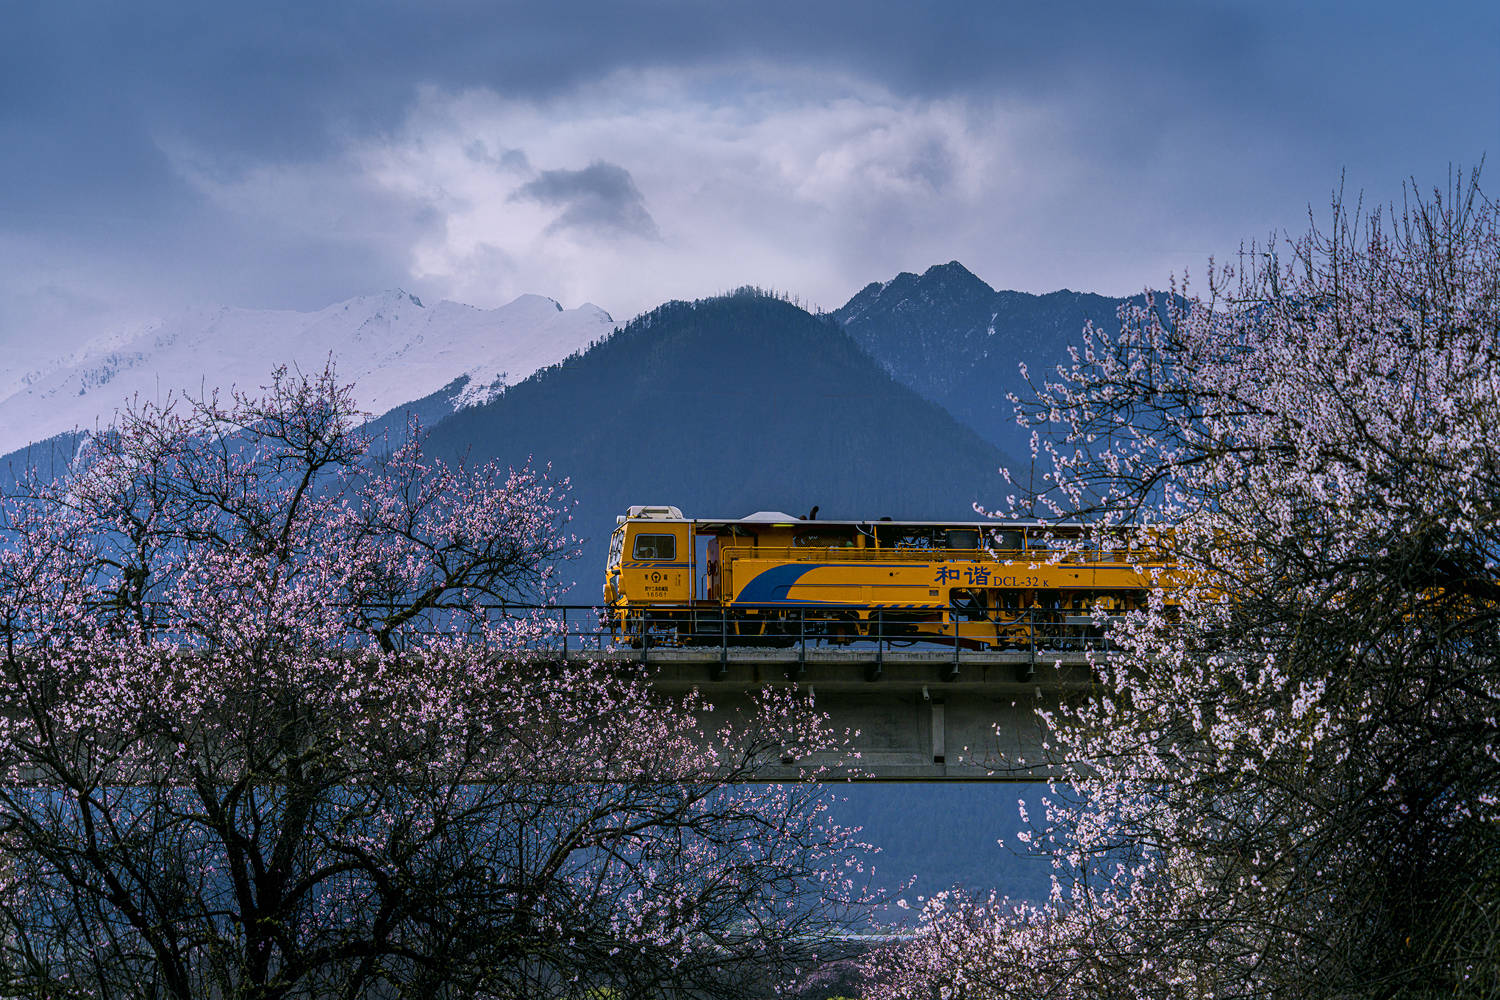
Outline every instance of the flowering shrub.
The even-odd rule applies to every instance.
[[[30,483],[3,503],[0,604],[0,991],[28,996],[173,997],[421,997],[742,996],[807,963],[850,890],[837,876],[850,836],[826,823],[813,786],[745,785],[790,748],[801,757],[834,744],[822,717],[795,694],[766,695],[754,712],[705,733],[699,703],[667,704],[632,671],[547,657],[548,621],[492,618],[481,605],[498,601],[544,604],[556,598],[555,561],[568,555],[566,486],[535,470],[470,469],[425,459],[414,442],[382,458],[358,434],[349,396],[329,371],[309,380],[280,373],[263,396],[131,407],[58,483]]]
[[[947,896],[930,903],[916,941],[871,963],[871,997],[1236,997],[1493,996],[1500,992],[1500,293],[1500,211],[1471,180],[1385,216],[1335,207],[1331,226],[1211,273],[1206,299],[1184,288],[1122,313],[1119,330],[1089,329],[1068,363],[1019,406],[1022,420],[1057,430],[1047,497],[1057,515],[1157,526],[1179,573],[1160,579],[1148,610],[1129,615],[1113,634],[1118,649],[1097,665],[1097,692],[1049,716],[1051,762],[1072,775],[1036,822],[1032,841],[1056,858],[1052,898],[1031,908]]]

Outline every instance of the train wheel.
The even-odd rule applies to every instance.
[[[859,617],[857,612],[834,612],[823,625],[825,630],[825,637],[828,644],[842,646],[851,645],[860,635]]]
[[[777,619],[766,623],[766,645],[775,648],[785,648],[793,646],[798,642],[799,634],[799,624],[785,619]]]

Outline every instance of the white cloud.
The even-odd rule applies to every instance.
[[[413,277],[449,296],[487,306],[527,290],[550,294],[571,303],[587,297],[625,317],[670,297],[695,297],[747,283],[775,286],[832,308],[867,281],[957,257],[971,264],[994,228],[1015,228],[1035,199],[1053,197],[1063,172],[1028,164],[1026,151],[1047,123],[1038,110],[975,106],[956,101],[903,99],[848,78],[776,75],[748,70],[731,81],[720,74],[619,73],[601,84],[544,102],[513,100],[488,91],[424,92],[399,132],[353,143],[347,158],[362,174],[355,182],[425,206],[442,222],[423,232],[410,247]],[[559,226],[560,208],[516,193],[548,172],[581,170],[597,162],[626,170],[655,226],[655,240],[610,227]]]
[[[1267,211],[1268,175],[1246,184],[1275,152],[1237,145],[1196,119],[1145,127],[1089,117],[1062,98],[1002,101],[900,97],[863,79],[750,65],[737,70],[629,72],[545,101],[512,99],[488,90],[422,91],[401,129],[352,143],[347,156],[361,171],[357,183],[424,207],[439,223],[423,229],[408,249],[415,283],[479,305],[494,305],[522,292],[541,292],[571,303],[591,299],[623,318],[672,297],[693,298],[749,283],[790,291],[819,306],[836,307],[866,282],[956,258],[996,286],[1044,292],[1063,287],[1130,295],[1265,232],[1246,226],[1241,203],[1255,199],[1255,227],[1266,216],[1298,220],[1306,194],[1283,189]],[[599,162],[626,171],[649,227],[559,225],[563,208],[516,193],[548,173],[577,172]],[[1187,143],[1203,143],[1215,164],[1187,166],[1177,154]]]
[[[225,169],[181,141],[162,143],[178,173],[211,203],[272,243],[321,244],[397,263],[401,283],[419,292],[491,307],[532,291],[572,305],[591,300],[623,319],[670,298],[695,298],[749,283],[791,292],[812,304],[833,309],[865,283],[956,258],[996,286],[1041,292],[1064,287],[1127,295],[1263,232],[1244,230],[1231,193],[1213,187],[1254,173],[1267,154],[1218,142],[1223,169],[1187,168],[1174,152],[1202,136],[1197,122],[1142,129],[1081,112],[1062,97],[994,100],[903,97],[861,78],[745,64],[735,69],[630,71],[546,99],[509,97],[491,90],[419,89],[402,123],[390,132],[347,136],[334,158]],[[330,287],[328,301],[374,288]],[[1306,198],[1286,192],[1290,220]],[[1268,215],[1262,189],[1256,218]]]

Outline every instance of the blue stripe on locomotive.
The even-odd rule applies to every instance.
[[[828,602],[802,599],[792,599],[787,596],[790,590],[804,574],[814,569],[831,567],[838,564],[803,564],[799,563],[777,566],[760,573],[743,586],[733,604],[783,604],[792,605],[823,604]]]

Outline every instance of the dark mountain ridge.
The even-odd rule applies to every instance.
[[[1042,295],[996,290],[955,261],[929,268],[921,276],[906,271],[883,283],[870,283],[830,316],[844,327],[854,340],[898,379],[941,406],[999,448],[1028,463],[1012,470],[1023,482],[1029,469],[1029,433],[1018,426],[1007,393],[1026,394],[1019,365],[1026,364],[1033,378],[1044,378],[1066,357],[1067,346],[1079,342],[1086,323],[1114,327],[1121,306],[1144,301],[1143,297],[1115,298],[1063,289]]]

